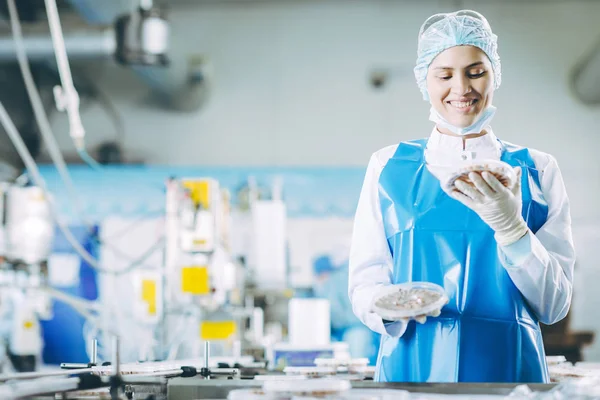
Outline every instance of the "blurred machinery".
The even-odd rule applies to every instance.
[[[98,270],[114,275],[113,279],[132,279],[134,302],[125,314],[138,328],[128,332],[110,320],[114,310],[100,309],[101,303],[86,302],[49,288],[47,261],[51,251],[55,224],[53,212],[44,191],[38,187],[13,184],[2,184],[3,221],[0,233],[0,248],[3,261],[0,271],[0,305],[3,324],[2,337],[6,343],[6,351],[17,371],[34,371],[42,349],[39,319],[52,319],[52,296],[71,305],[90,320],[95,330],[86,336],[88,341],[98,339],[102,348],[109,348],[113,335],[137,335],[138,329],[147,330],[155,340],[149,349],[139,351],[143,356],[138,360],[197,358],[206,356],[206,343],[210,341],[212,366],[250,364],[256,360],[264,361],[276,343],[281,343],[287,323],[287,302],[291,296],[286,282],[287,264],[284,229],[285,207],[280,199],[255,199],[245,212],[250,213],[249,226],[245,231],[247,242],[237,253],[252,261],[247,266],[235,259],[231,248],[232,224],[229,193],[221,188],[217,181],[209,178],[173,179],[166,181],[166,198],[164,263],[150,269],[127,266],[132,274],[122,275],[122,271]],[[101,317],[90,316],[92,311]]]
[[[0,197],[2,217],[0,229],[0,255],[2,262],[0,269],[0,326],[5,328],[0,330],[6,353],[16,371],[30,371],[34,370],[42,349],[42,343],[39,320],[52,318],[51,300],[46,292],[39,290],[47,284],[48,274],[47,260],[51,250],[54,234],[54,226],[50,213],[48,200],[40,187],[4,183],[0,185]]]
[[[242,359],[246,361],[265,358],[265,349],[271,343],[281,340],[282,327],[279,321],[288,316],[273,316],[270,324],[266,324],[265,315],[273,307],[287,307],[287,302],[276,304],[265,302],[265,297],[281,296],[287,289],[287,263],[285,233],[285,206],[276,185],[274,197],[261,200],[252,187],[246,194],[244,204],[232,213],[230,193],[222,189],[216,180],[209,178],[169,179],[166,184],[165,263],[163,274],[165,278],[162,294],[162,304],[157,308],[163,311],[160,325],[165,350],[171,359],[181,354],[199,356],[202,343],[210,340],[213,361],[220,357],[234,364]],[[182,335],[169,329],[182,318],[182,313],[188,316],[187,324],[196,327],[184,340]]]
[[[164,283],[161,309],[162,313],[160,328],[167,343],[178,342],[168,350],[174,356],[181,354],[200,356],[202,342],[208,340],[214,341],[213,354],[232,354],[235,346],[239,350],[240,335],[239,318],[243,316],[243,270],[231,260],[229,249],[229,203],[226,191],[222,191],[217,181],[205,177],[205,179],[170,179],[166,184],[166,214],[165,229],[166,233],[165,248]],[[186,324],[194,326],[190,335],[186,337],[168,328],[175,325],[173,319],[187,318]],[[178,335],[180,340],[172,335]],[[140,294],[144,297],[143,290]]]
[[[121,65],[146,65],[167,66],[169,62],[168,54],[169,26],[164,8],[157,6],[152,0],[138,0],[124,4],[126,8],[119,8],[119,12],[115,14],[109,26],[97,27],[87,26],[70,18],[66,17],[64,45],[71,60],[92,59],[111,57]],[[47,25],[29,23],[24,26],[24,45],[29,57],[32,61],[53,59],[55,50],[52,37],[48,36]],[[8,36],[0,36],[0,61],[12,61],[16,59],[14,38]],[[90,10],[94,9],[95,2],[72,0],[73,7]],[[51,17],[53,8],[58,15],[58,4],[53,0],[45,0]],[[30,14],[36,13],[29,8],[37,6],[24,2],[19,7]],[[114,2],[104,2],[100,7],[114,7]],[[67,10],[62,3],[60,10],[65,14]],[[56,27],[60,28],[62,24],[58,21]],[[50,29],[54,31],[51,20]]]
[[[307,348],[297,349],[297,342],[277,353],[277,346],[283,343],[288,323],[288,302],[293,293],[289,288],[288,254],[286,239],[286,209],[282,197],[281,182],[276,181],[268,195],[260,196],[254,183],[250,182],[245,203],[241,208],[233,231],[229,193],[223,190],[216,180],[208,178],[172,178],[166,184],[166,201],[164,263],[139,269],[141,262],[129,259],[125,268],[105,267],[79,244],[46,197],[47,192],[34,160],[9,115],[2,106],[0,110],[2,125],[39,189],[12,185],[7,189],[5,230],[6,262],[1,276],[6,288],[1,293],[5,315],[12,328],[7,334],[8,354],[35,359],[41,348],[37,318],[50,318],[48,294],[68,303],[90,321],[91,327],[85,335],[89,341],[97,339],[101,347],[108,348],[113,337],[120,337],[127,346],[140,348],[127,353],[128,360],[138,354],[137,360],[174,359],[207,356],[206,343],[211,342],[211,362],[219,363],[220,356],[230,364],[263,359],[269,354],[285,354],[289,360],[300,351],[316,354],[310,340]],[[38,125],[51,157],[78,211],[77,197],[64,160],[51,130],[42,100],[28,66],[28,62],[55,56],[62,85],[54,87],[54,97],[57,108],[68,113],[71,137],[82,159],[95,169],[99,166],[86,152],[84,140],[85,132],[79,113],[79,97],[73,81],[68,58],[88,58],[107,55],[143,74],[168,64],[167,53],[169,29],[163,12],[151,0],[134,0],[128,12],[122,10],[108,19],[115,24],[99,33],[88,30],[83,36],[63,34],[56,0],[44,0],[51,33],[36,38],[30,31],[22,36],[16,0],[7,0],[13,38],[7,46],[0,46],[0,59],[10,59],[16,54]],[[47,261],[55,222],[79,255],[96,271],[111,277],[110,294],[115,300],[101,310],[103,303],[86,302],[52,289],[47,286]],[[202,91],[206,76],[205,61],[195,58],[188,70],[184,92]],[[70,0],[70,4],[89,21],[110,5],[94,1]],[[131,280],[134,294],[117,291],[117,282],[123,279]],[[243,231],[242,245],[234,249],[233,233]],[[191,98],[178,90],[166,90],[178,98]],[[30,365],[19,369],[35,369]]]

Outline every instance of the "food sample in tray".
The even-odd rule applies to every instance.
[[[300,375],[310,377],[319,377],[324,376],[335,375],[337,371],[336,367],[332,366],[303,367],[295,367],[289,366],[285,367],[283,372],[287,375]]]
[[[388,286],[383,289],[379,295],[375,297],[372,307],[373,311],[386,320],[400,320],[423,316],[438,316],[443,306],[448,303],[448,298],[441,286],[427,282],[412,282]]]
[[[459,180],[467,183],[473,185],[469,176],[469,173],[474,172],[482,173],[483,172],[488,172],[497,178],[503,185],[509,189],[512,189],[517,182],[517,175],[514,169],[508,164],[502,161],[492,160],[485,160],[462,165],[457,169],[448,174],[442,185],[443,190],[450,193],[454,188],[455,181]]]
[[[366,358],[315,358],[315,365],[319,367],[356,367],[367,366],[370,361]]]

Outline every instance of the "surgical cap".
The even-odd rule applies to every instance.
[[[494,75],[495,88],[499,88],[501,81],[501,67],[500,60],[497,50],[497,36],[492,33],[490,25],[483,15],[471,10],[464,10],[451,13],[443,13],[434,15],[428,18],[420,29],[418,40],[418,52],[416,65],[414,69],[415,78],[425,100],[429,100],[427,89],[426,79],[429,66],[438,54],[451,47],[463,45],[471,45],[479,48],[486,53],[491,63]]]
[[[326,255],[321,256],[314,260],[313,266],[313,270],[316,276],[320,275],[324,273],[329,273],[337,269],[332,262],[330,257]]]

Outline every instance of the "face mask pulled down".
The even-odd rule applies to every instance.
[[[487,127],[494,116],[496,111],[496,107],[489,105],[474,123],[467,127],[462,128],[454,126],[450,123],[431,106],[429,120],[441,127],[448,129],[453,133],[462,136],[475,133],[480,133],[483,129]]]

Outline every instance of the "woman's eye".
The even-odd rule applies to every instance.
[[[469,73],[469,75],[467,75],[471,78],[479,78],[486,74],[486,71],[480,71],[482,72],[477,71],[476,73]]]
[[[442,76],[438,78],[441,78],[439,79],[445,80],[449,80],[453,77],[451,76]]]

